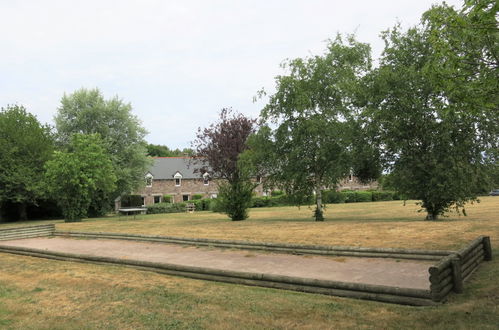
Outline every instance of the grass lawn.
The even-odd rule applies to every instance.
[[[412,307],[294,292],[195,280],[157,274],[119,266],[99,265],[53,261],[0,253],[0,328],[27,329],[33,328],[59,329],[104,328],[109,329],[164,328],[168,329],[187,328],[241,329],[278,328],[332,329],[343,328],[371,328],[496,329],[499,322],[499,257],[499,197],[483,197],[481,203],[469,206],[466,217],[453,215],[438,222],[427,222],[412,201],[403,206],[401,201],[328,205],[325,222],[313,222],[311,209],[291,207],[252,209],[248,221],[232,222],[222,215],[208,212],[189,214],[148,215],[134,221],[132,217],[89,219],[79,223],[56,222],[58,230],[121,232],[142,234],[316,244],[383,247],[455,249],[479,235],[491,235],[495,260],[482,264],[470,282],[466,283],[464,295],[451,295],[447,303],[436,307]],[[0,228],[6,228],[17,224],[2,224]]]

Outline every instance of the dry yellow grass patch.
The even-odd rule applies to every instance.
[[[479,235],[490,235],[493,240],[499,236],[499,197],[483,197],[480,202],[467,207],[467,217],[454,214],[435,222],[424,221],[424,213],[417,213],[418,207],[411,200],[404,206],[401,201],[328,205],[325,222],[314,222],[311,216],[311,210],[306,207],[287,207],[251,209],[250,218],[244,221],[234,222],[230,221],[223,215],[210,212],[199,212],[192,214],[180,214],[148,215],[136,220],[132,218],[108,218],[87,220],[81,223],[57,223],[57,230],[115,232],[154,235],[243,240],[312,244],[357,246],[443,249],[456,248]]]

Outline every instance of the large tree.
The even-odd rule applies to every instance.
[[[113,165],[101,139],[98,134],[74,134],[71,138],[64,151],[56,151],[52,159],[46,163],[46,180],[50,193],[56,198],[57,202],[63,213],[66,222],[71,222],[78,221],[87,216],[90,207],[93,201],[100,198],[105,198],[115,190],[116,177],[114,171]]]
[[[263,119],[273,122],[278,127],[271,132],[266,127],[252,139],[250,145],[253,153],[266,176],[268,184],[282,187],[299,205],[315,193],[315,219],[319,221],[324,219],[323,214],[322,190],[334,187],[352,171],[352,145],[353,137],[362,132],[352,130],[358,114],[359,106],[357,100],[362,79],[369,71],[371,66],[370,47],[366,44],[357,42],[353,36],[348,36],[345,42],[340,35],[330,41],[324,54],[306,58],[299,58],[285,62],[283,66],[287,74],[276,77],[276,91],[269,99],[261,114]]]
[[[426,14],[426,24],[403,31],[398,26],[384,33],[385,49],[377,71],[373,90],[374,110],[371,114],[374,119],[373,123],[378,127],[383,142],[381,146],[384,153],[387,167],[392,173],[393,182],[397,189],[409,197],[421,200],[421,206],[427,213],[427,220],[435,220],[453,207],[459,211],[466,202],[476,199],[476,194],[486,184],[488,169],[494,160],[494,150],[497,146],[498,107],[497,102],[497,61],[495,65],[495,78],[490,80],[491,69],[484,59],[489,58],[492,62],[494,55],[487,55],[486,38],[480,38],[485,42],[480,49],[470,35],[480,36],[482,30],[462,29],[442,17],[459,17],[454,10],[445,6],[436,7]]]
[[[61,105],[55,118],[58,137],[62,144],[67,144],[73,135],[78,133],[89,134],[97,133],[101,136],[105,149],[110,157],[117,179],[115,191],[109,195],[109,199],[100,198],[93,203],[91,213],[95,215],[102,214],[103,210],[110,206],[112,199],[135,190],[144,180],[144,175],[150,162],[146,156],[146,145],[144,138],[146,131],[142,126],[140,120],[132,114],[131,104],[123,102],[120,98],[116,97],[106,100],[98,89],[80,89],[69,95],[64,95],[61,101]]]
[[[196,155],[196,161],[204,165],[201,169],[213,178],[219,179],[219,190],[218,199],[222,210],[234,221],[243,220],[248,217],[247,210],[250,206],[252,194],[254,186],[248,173],[240,164],[239,159],[240,155],[248,148],[246,144],[248,137],[255,131],[256,120],[248,118],[239,113],[236,113],[230,109],[223,109],[220,113],[219,121],[204,129],[198,128],[197,137],[193,144]]]
[[[45,162],[49,159],[53,151],[53,138],[48,126],[41,125],[34,115],[28,113],[24,107],[19,105],[13,105],[1,109],[0,114],[0,214],[2,204],[7,201],[19,205],[19,218],[24,221],[27,217],[26,210],[27,204],[31,204],[44,195],[43,175]]]

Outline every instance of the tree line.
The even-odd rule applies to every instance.
[[[266,187],[283,189],[299,206],[313,195],[315,199],[314,219],[323,220],[322,190],[338,186],[339,181],[351,173],[364,182],[379,179],[384,172],[393,188],[408,198],[419,200],[428,220],[435,220],[452,209],[465,214],[465,203],[477,201],[478,193],[499,185],[498,147],[499,143],[498,70],[498,52],[499,36],[496,19],[499,5],[491,0],[468,0],[459,11],[445,4],[435,6],[425,12],[419,25],[404,30],[398,25],[381,33],[386,47],[374,67],[369,44],[358,42],[353,35],[339,36],[329,41],[324,54],[288,60],[282,64],[283,74],[275,77],[275,92],[269,95],[263,89],[257,94],[261,97],[268,96],[268,102],[261,112],[258,126],[246,127],[241,123],[253,121],[236,114],[230,119],[223,110],[218,124],[203,132],[195,144],[197,152],[212,162],[225,158],[232,159],[231,168],[234,174],[222,188],[222,202],[232,220],[243,220],[247,215],[245,211],[251,196],[252,178],[264,177]],[[243,147],[228,156],[226,150],[216,148],[235,138]],[[227,133],[229,127],[240,127],[240,131]],[[226,138],[219,137],[225,131]]]
[[[57,202],[66,220],[75,221],[87,216],[103,215],[110,208],[114,199],[138,188],[151,161],[146,155],[166,157],[192,155],[212,177],[224,179],[219,192],[221,208],[233,220],[245,220],[257,178],[262,178],[265,187],[282,189],[299,206],[314,196],[315,203],[314,218],[319,221],[324,219],[323,191],[337,186],[342,179],[351,174],[365,182],[379,179],[382,174],[398,192],[409,198],[419,200],[428,220],[434,220],[452,209],[465,213],[464,204],[477,200],[478,193],[499,184],[498,158],[499,154],[498,63],[498,32],[496,18],[499,4],[490,0],[467,0],[459,11],[445,4],[434,6],[423,14],[420,24],[405,30],[398,25],[381,33],[385,46],[383,53],[374,66],[369,45],[358,41],[354,35],[339,35],[328,41],[325,51],[319,55],[287,60],[282,64],[282,74],[275,78],[275,92],[258,91],[258,97],[269,98],[258,119],[248,118],[230,109],[222,109],[218,122],[199,130],[191,149],[171,150],[165,146],[145,144],[145,132],[138,118],[131,114],[131,105],[117,97],[105,100],[99,90],[82,89],[63,97],[55,119],[55,128],[42,125],[20,105],[8,106],[0,111],[0,212],[8,204],[17,205],[21,218],[25,217],[27,205],[46,204],[48,199]]]

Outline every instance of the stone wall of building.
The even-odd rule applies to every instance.
[[[151,205],[159,202],[163,202],[163,196],[168,195],[172,196],[172,202],[177,203],[187,200],[191,200],[193,195],[200,194],[205,198],[213,198],[217,197],[218,191],[218,180],[210,180],[208,185],[205,185],[203,179],[182,179],[180,186],[175,186],[175,180],[171,179],[160,180],[154,179],[151,187],[145,187],[134,194],[143,196],[144,198],[145,205]],[[363,190],[376,189],[378,185],[374,182],[370,184],[364,184],[360,182],[354,177],[350,178],[347,178],[341,181],[338,190]],[[260,183],[254,190],[256,196],[263,196],[267,195]]]

